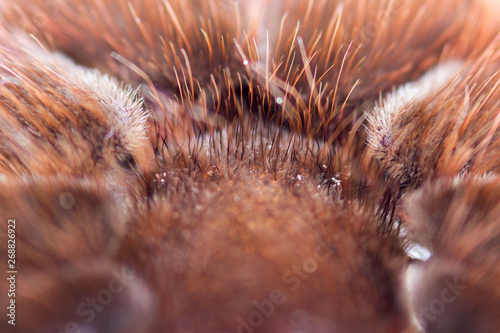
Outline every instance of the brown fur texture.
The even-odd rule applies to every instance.
[[[421,278],[413,295],[417,315],[428,332],[497,332],[499,325],[500,297],[497,286],[500,280],[498,245],[500,226],[499,220],[500,198],[500,181],[495,175],[486,177],[462,177],[450,180],[442,179],[432,184],[427,184],[407,201],[410,220],[415,229],[420,240],[429,244],[433,251],[433,255],[429,261],[422,265],[420,274]]]
[[[142,103],[130,87],[122,89],[117,81],[98,72],[80,67],[61,55],[51,54],[20,33],[4,37],[0,53],[0,64],[2,79],[0,90],[0,133],[3,147],[0,153],[0,169],[2,174],[11,176],[46,174],[64,174],[80,176],[96,172],[102,172],[121,169],[134,171],[138,163],[143,162],[147,157],[146,124],[146,116],[142,109]],[[17,38],[17,44],[8,41],[7,37]]]
[[[254,113],[276,116],[297,129],[322,134],[329,139],[338,135],[339,125],[353,112],[359,117],[367,103],[394,86],[416,78],[442,60],[479,54],[491,42],[499,27],[495,15],[483,0],[427,2],[413,0],[397,1],[283,1],[273,4],[263,0],[251,2],[217,0],[205,1],[95,1],[34,0],[4,4],[5,17],[13,26],[19,26],[47,42],[49,46],[65,52],[82,63],[121,77],[127,82],[144,83],[144,79],[123,64],[130,61],[149,77],[164,105],[174,101],[190,111],[189,115],[213,126],[217,119],[213,114],[231,118],[247,108]]]
[[[1,31],[0,54],[0,217],[17,219],[17,327],[20,332],[246,332],[436,332],[449,332],[464,327],[479,333],[496,324],[498,294],[484,294],[482,277],[493,276],[484,286],[493,287],[497,272],[487,264],[495,261],[496,220],[492,217],[497,203],[496,189],[479,178],[486,172],[497,172],[498,82],[498,19],[493,5],[486,0],[454,1],[381,0],[237,1],[18,0],[0,2]],[[471,288],[438,321],[413,323],[420,307],[432,301],[441,279],[450,275],[463,277]],[[421,267],[425,274],[407,299],[402,280],[410,259],[405,251],[413,241],[430,245],[434,255]],[[455,212],[474,230],[473,240],[442,211],[454,211],[445,203],[477,208]],[[449,178],[467,173],[474,175],[451,186]],[[425,183],[426,187],[410,201],[399,201]],[[396,101],[388,113],[384,107],[393,95]],[[7,240],[8,228],[2,223],[0,237]],[[482,206],[476,204],[485,198],[492,200]],[[13,327],[2,321],[3,331]],[[6,255],[0,264],[6,272]],[[485,315],[476,316],[476,305]],[[2,291],[0,304],[8,299]],[[489,303],[478,304],[483,295]]]
[[[217,184],[173,175],[162,178],[165,182],[188,188],[184,196],[166,186],[170,193],[155,200],[152,210],[146,210],[134,220],[122,244],[121,257],[128,262],[132,261],[157,293],[163,318],[154,322],[159,331],[189,330],[198,332],[233,331],[248,331],[243,321],[260,332],[285,332],[295,328],[318,331],[397,332],[407,325],[404,308],[394,286],[406,259],[400,247],[390,239],[378,234],[377,223],[370,211],[337,203],[311,185],[299,182],[290,188],[261,175],[246,176],[247,170],[242,169],[243,175],[232,176],[230,180],[220,180]],[[257,303],[268,307],[263,318],[256,317]],[[270,306],[275,292],[282,296]]]
[[[379,119],[373,119],[371,148],[391,182],[405,191],[412,191],[424,181],[442,176],[452,176],[471,172],[477,174],[498,171],[499,138],[498,101],[500,95],[498,69],[500,52],[496,46],[487,50],[481,58],[463,65],[464,69],[456,75],[452,75],[448,82],[426,98],[408,103],[402,109],[395,113],[388,126],[378,132],[377,126],[381,125]]]
[[[68,326],[75,325],[83,332],[101,331],[112,332],[142,332],[154,310],[154,298],[149,289],[129,266],[125,266],[113,259],[119,249],[123,234],[126,230],[126,212],[104,180],[92,179],[78,179],[66,176],[56,177],[36,177],[21,180],[1,179],[0,216],[16,219],[16,267],[19,272],[16,291],[17,323],[14,327],[2,320],[2,332],[20,332],[65,331]],[[121,292],[114,293],[113,303],[101,308],[98,316],[87,322],[90,305],[85,305],[89,298],[100,297],[99,292],[108,288],[119,290],[122,283]],[[2,269],[8,272],[6,252],[2,251]],[[118,276],[134,277],[134,279],[125,278],[125,283],[113,281]],[[7,224],[1,224],[1,235],[7,235]]]

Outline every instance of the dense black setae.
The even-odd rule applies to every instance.
[[[474,308],[485,295],[480,276],[490,275],[486,288],[495,284],[496,273],[486,265],[495,261],[496,218],[478,221],[495,213],[498,127],[498,19],[493,5],[487,0],[454,1],[330,0],[291,1],[71,0],[1,1],[0,77],[0,217],[15,218],[18,225],[18,283],[16,327],[2,321],[2,331],[161,332],[451,332],[463,327],[480,333],[496,324],[498,295],[488,293],[484,316],[475,316]],[[422,317],[419,309],[435,303],[441,279],[466,278],[468,291],[438,316]],[[403,279],[417,242],[433,251],[431,259],[420,267],[424,277],[407,288]],[[477,210],[455,212],[464,224],[474,223],[474,236],[470,241],[448,213],[459,205],[477,206]],[[0,236],[7,240],[8,229],[2,224]],[[9,301],[2,291],[0,301]],[[484,197],[488,204],[477,205]]]

